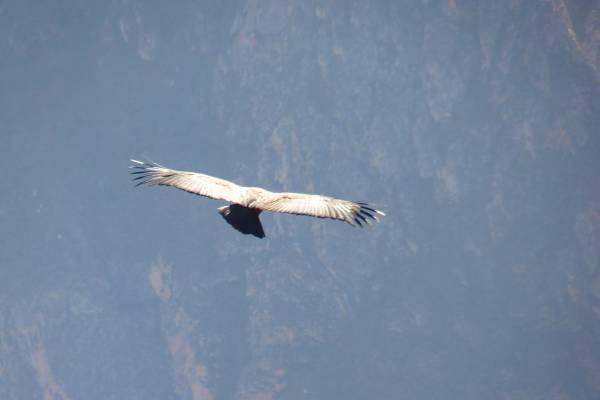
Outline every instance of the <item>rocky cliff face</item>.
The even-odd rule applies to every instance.
[[[600,392],[600,135],[600,3],[558,0],[466,3],[452,0],[399,2],[363,1],[247,1],[165,4],[131,1],[97,3],[20,1],[0,4],[0,130],[3,143],[0,172],[0,399],[93,399],[322,399],[326,398],[595,399]],[[241,236],[222,221],[214,209],[220,204],[170,190],[137,190],[127,181],[127,158],[147,156],[173,168],[195,170],[275,190],[315,192],[378,203],[389,215],[374,230],[360,231],[340,223],[283,215],[263,215],[266,240]]]

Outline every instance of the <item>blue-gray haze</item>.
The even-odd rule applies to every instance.
[[[528,1],[139,1],[8,0],[0,2],[0,399],[460,399],[598,399],[600,394],[600,2],[568,0]],[[378,204],[389,215],[373,229],[361,230],[339,222],[287,215],[262,214],[267,239],[261,240],[235,232],[215,211],[224,204],[168,188],[133,188],[127,169],[129,158],[145,157],[173,168],[198,171],[273,190],[314,192]]]

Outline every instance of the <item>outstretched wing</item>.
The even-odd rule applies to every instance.
[[[321,218],[327,218],[344,221],[354,226],[362,226],[364,223],[369,224],[373,221],[379,221],[378,216],[384,216],[385,214],[366,203],[359,203],[325,196],[296,193],[268,193],[259,198],[252,206],[267,211],[311,216]]]
[[[143,162],[132,159],[133,164],[130,168],[135,170],[131,173],[137,176],[133,180],[138,181],[136,186],[143,185],[159,185],[172,186],[185,191],[210,198],[234,202],[238,202],[245,188],[228,181],[222,179],[199,173],[175,170],[166,168],[158,164],[150,162]]]

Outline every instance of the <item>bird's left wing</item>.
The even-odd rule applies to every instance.
[[[135,170],[131,173],[138,175],[133,181],[138,181],[137,186],[142,185],[159,185],[172,186],[191,193],[214,199],[229,201],[234,203],[240,201],[240,197],[245,188],[226,180],[199,173],[175,170],[167,168],[155,163],[130,160],[134,163],[130,168]]]
[[[344,221],[354,226],[361,226],[365,223],[369,224],[373,221],[379,221],[378,216],[384,216],[385,214],[366,203],[362,203],[349,201],[326,196],[314,195],[298,193],[273,193],[269,192],[260,197],[252,206],[267,211],[311,216],[321,218],[329,218]]]

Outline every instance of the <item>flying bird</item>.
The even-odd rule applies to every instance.
[[[145,185],[153,186],[158,185],[171,186],[198,195],[214,199],[228,201],[229,205],[218,208],[220,215],[234,228],[244,234],[250,234],[263,239],[265,235],[259,216],[262,211],[267,211],[333,219],[347,222],[351,225],[361,227],[365,224],[370,224],[379,220],[379,216],[386,215],[381,211],[376,209],[367,203],[349,201],[326,196],[298,193],[283,193],[273,192],[257,187],[245,187],[226,180],[195,172],[180,171],[167,168],[152,162],[143,162],[131,159],[134,164],[129,167],[135,170],[131,173],[137,176],[132,179],[137,182],[136,186]]]

